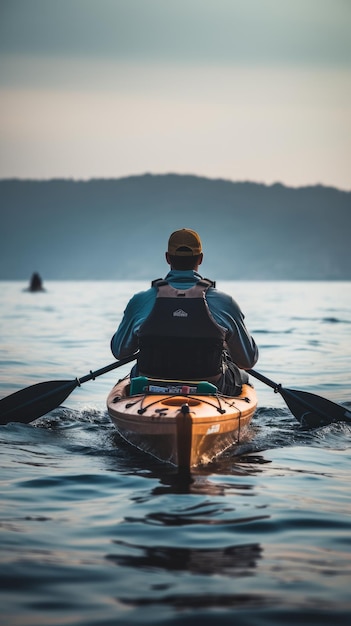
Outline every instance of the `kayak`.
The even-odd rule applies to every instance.
[[[108,413],[119,434],[130,444],[162,461],[170,463],[182,470],[189,471],[191,468],[209,463],[231,446],[238,443],[245,434],[257,407],[256,389],[250,384],[243,384],[241,395],[233,397],[225,396],[219,392],[216,386],[206,381],[187,382],[151,379],[142,376],[130,379],[128,375],[116,384],[109,393],[107,400]]]

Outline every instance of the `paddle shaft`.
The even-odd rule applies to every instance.
[[[96,370],[82,377],[72,380],[52,381],[39,383],[18,391],[7,397],[0,400],[0,425],[13,421],[28,423],[60,406],[75,388],[108,372],[136,359],[137,353]],[[301,391],[287,389],[251,368],[248,373],[273,389],[276,393],[280,393],[293,414],[299,422],[305,426],[313,427],[338,421],[351,421],[351,412],[343,407],[317,395]]]
[[[5,424],[11,421],[15,421],[28,423],[58,407],[72,392],[76,387],[90,380],[92,380],[112,370],[122,366],[136,359],[136,355],[132,355],[90,373],[82,377],[71,380],[49,381],[36,384],[18,391],[0,400],[0,424]]]
[[[251,369],[247,372],[273,389],[277,393],[281,395],[288,405],[291,411],[301,424],[313,427],[338,421],[350,421],[351,417],[350,411],[338,404],[332,402],[315,394],[310,393],[297,390],[293,390],[285,388],[256,371]],[[300,407],[305,408],[305,413],[301,413]]]
[[[89,374],[77,379],[78,385],[94,379],[106,373],[124,365],[132,361],[136,360],[136,354],[131,356],[127,357],[97,370],[93,372],[91,370]]]
[[[275,392],[279,392],[279,387],[280,389],[281,385],[276,383],[260,373],[252,369],[248,369],[247,372],[265,384],[269,386],[274,389]]]
[[[252,375],[265,384],[269,386],[274,389],[275,393],[280,393],[284,399],[284,395],[290,396],[292,400],[296,401],[310,411],[316,412],[316,409],[314,405],[304,399],[298,398],[294,391],[289,389],[284,388],[279,384],[276,383],[265,376],[256,371],[251,369],[247,372]],[[329,419],[330,415],[319,409],[318,408],[318,412],[324,419]]]

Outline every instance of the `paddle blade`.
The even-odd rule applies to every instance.
[[[0,424],[4,425],[10,422],[17,422],[28,423],[58,407],[70,394],[75,388],[79,384],[77,380],[49,381],[36,384],[18,391],[0,400]]]
[[[314,394],[302,391],[286,389],[281,387],[278,390],[286,402],[290,410],[303,427],[314,428],[340,421],[351,421],[351,412],[344,407],[329,400]]]

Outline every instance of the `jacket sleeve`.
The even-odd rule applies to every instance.
[[[258,348],[253,338],[248,331],[244,322],[244,315],[235,300],[230,296],[221,292],[214,290],[208,299],[208,303],[213,316],[219,324],[227,329],[226,336],[226,347],[234,363],[241,369],[249,369],[253,367],[258,359]]]
[[[123,317],[117,330],[111,340],[111,350],[113,355],[118,359],[119,359],[133,355],[138,350],[138,340],[136,335],[134,332],[134,319],[133,319],[131,302],[130,300],[124,312]]]
[[[228,350],[233,361],[239,368],[246,369],[252,368],[256,363],[258,359],[258,348],[253,338],[247,330],[243,320],[239,321],[233,319],[233,326],[230,333],[228,335],[226,342]]]
[[[156,290],[153,288],[145,292],[140,292],[132,297],[128,303],[119,326],[116,332],[111,339],[111,350],[114,356],[118,359],[131,356],[138,351],[138,331],[141,325],[152,309],[156,295]]]

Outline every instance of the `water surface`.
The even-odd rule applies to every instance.
[[[76,388],[62,406],[30,425],[12,423],[0,428],[1,452],[1,554],[0,561],[2,618],[5,624],[20,626],[111,626],[117,624],[218,624],[261,625],[350,623],[351,611],[351,507],[350,488],[351,424],[338,423],[309,432],[302,430],[278,393],[254,379],[260,403],[249,434],[239,445],[205,468],[199,468],[188,480],[178,476],[173,468],[147,457],[121,440],[107,417],[105,399],[116,378],[128,373],[129,365]],[[32,294],[24,291],[25,284],[4,281],[1,286],[0,396],[5,396],[23,387],[46,380],[71,379],[114,362],[108,345],[129,297],[147,283],[77,282],[48,282],[45,293]],[[255,369],[288,387],[314,392],[351,408],[351,283],[242,283],[218,282],[218,286],[234,295],[244,311],[248,326],[260,348],[260,359]]]

